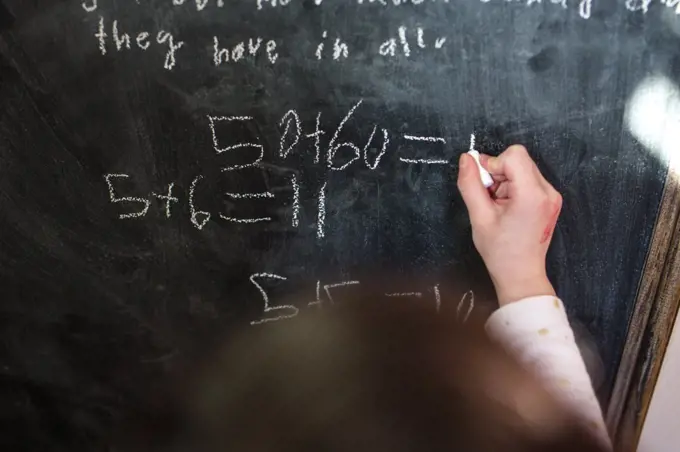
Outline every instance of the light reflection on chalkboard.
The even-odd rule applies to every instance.
[[[665,76],[656,75],[648,77],[638,84],[627,104],[625,116],[626,124],[630,131],[640,143],[662,161],[670,161],[675,155],[680,154],[680,88]]]

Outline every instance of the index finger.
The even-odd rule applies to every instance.
[[[534,169],[535,165],[524,146],[518,145],[512,145],[497,157],[488,156],[485,160],[486,168],[496,181],[508,180],[520,184],[532,181],[535,177]]]

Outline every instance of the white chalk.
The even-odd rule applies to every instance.
[[[483,185],[487,188],[491,187],[494,183],[493,179],[489,172],[483,168],[480,162],[479,157],[479,152],[475,150],[472,150],[467,153],[472,156],[475,161],[478,168]]]
[[[475,161],[478,168],[483,185],[487,188],[491,187],[494,183],[493,179],[489,173],[482,166],[480,160],[479,161],[480,156],[479,152],[475,148],[475,134],[473,133],[470,138],[470,145],[468,153],[473,157]]]
[[[489,172],[482,167],[482,164],[479,160],[479,152],[475,148],[475,135],[473,132],[470,136],[470,149],[467,154],[470,154],[477,164],[477,168],[479,169],[479,175],[482,179],[482,183],[487,189],[493,185],[493,178]]]

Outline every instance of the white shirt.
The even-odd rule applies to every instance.
[[[544,381],[546,388],[584,420],[585,424],[592,428],[595,435],[611,450],[611,443],[604,421],[603,415],[584,362],[577,345],[562,302],[554,296],[536,296],[507,304],[493,313],[488,320],[486,326],[487,333],[505,347],[524,365],[531,369]]]

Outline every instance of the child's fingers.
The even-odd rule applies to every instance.
[[[513,145],[497,157],[488,156],[485,160],[487,170],[495,179],[499,180],[506,179],[515,182],[519,185],[531,184],[535,178],[533,172],[534,163],[527,151],[522,145]]]
[[[473,157],[464,152],[460,157],[458,179],[457,184],[464,202],[467,208],[472,222],[479,224],[486,222],[492,216],[494,205],[489,193],[482,183],[478,168]]]
[[[495,191],[494,194],[497,200],[498,199],[506,199],[510,197],[510,186],[511,182],[509,181],[506,181],[499,183],[498,187]]]
[[[496,157],[484,154],[480,154],[480,163],[482,167],[488,171],[491,175],[495,182],[500,183],[508,179],[504,174],[498,174],[500,173],[495,174],[490,170],[489,165],[489,159],[496,159]]]
[[[494,183],[488,189],[493,196],[500,185],[501,182],[495,181],[494,179]]]

